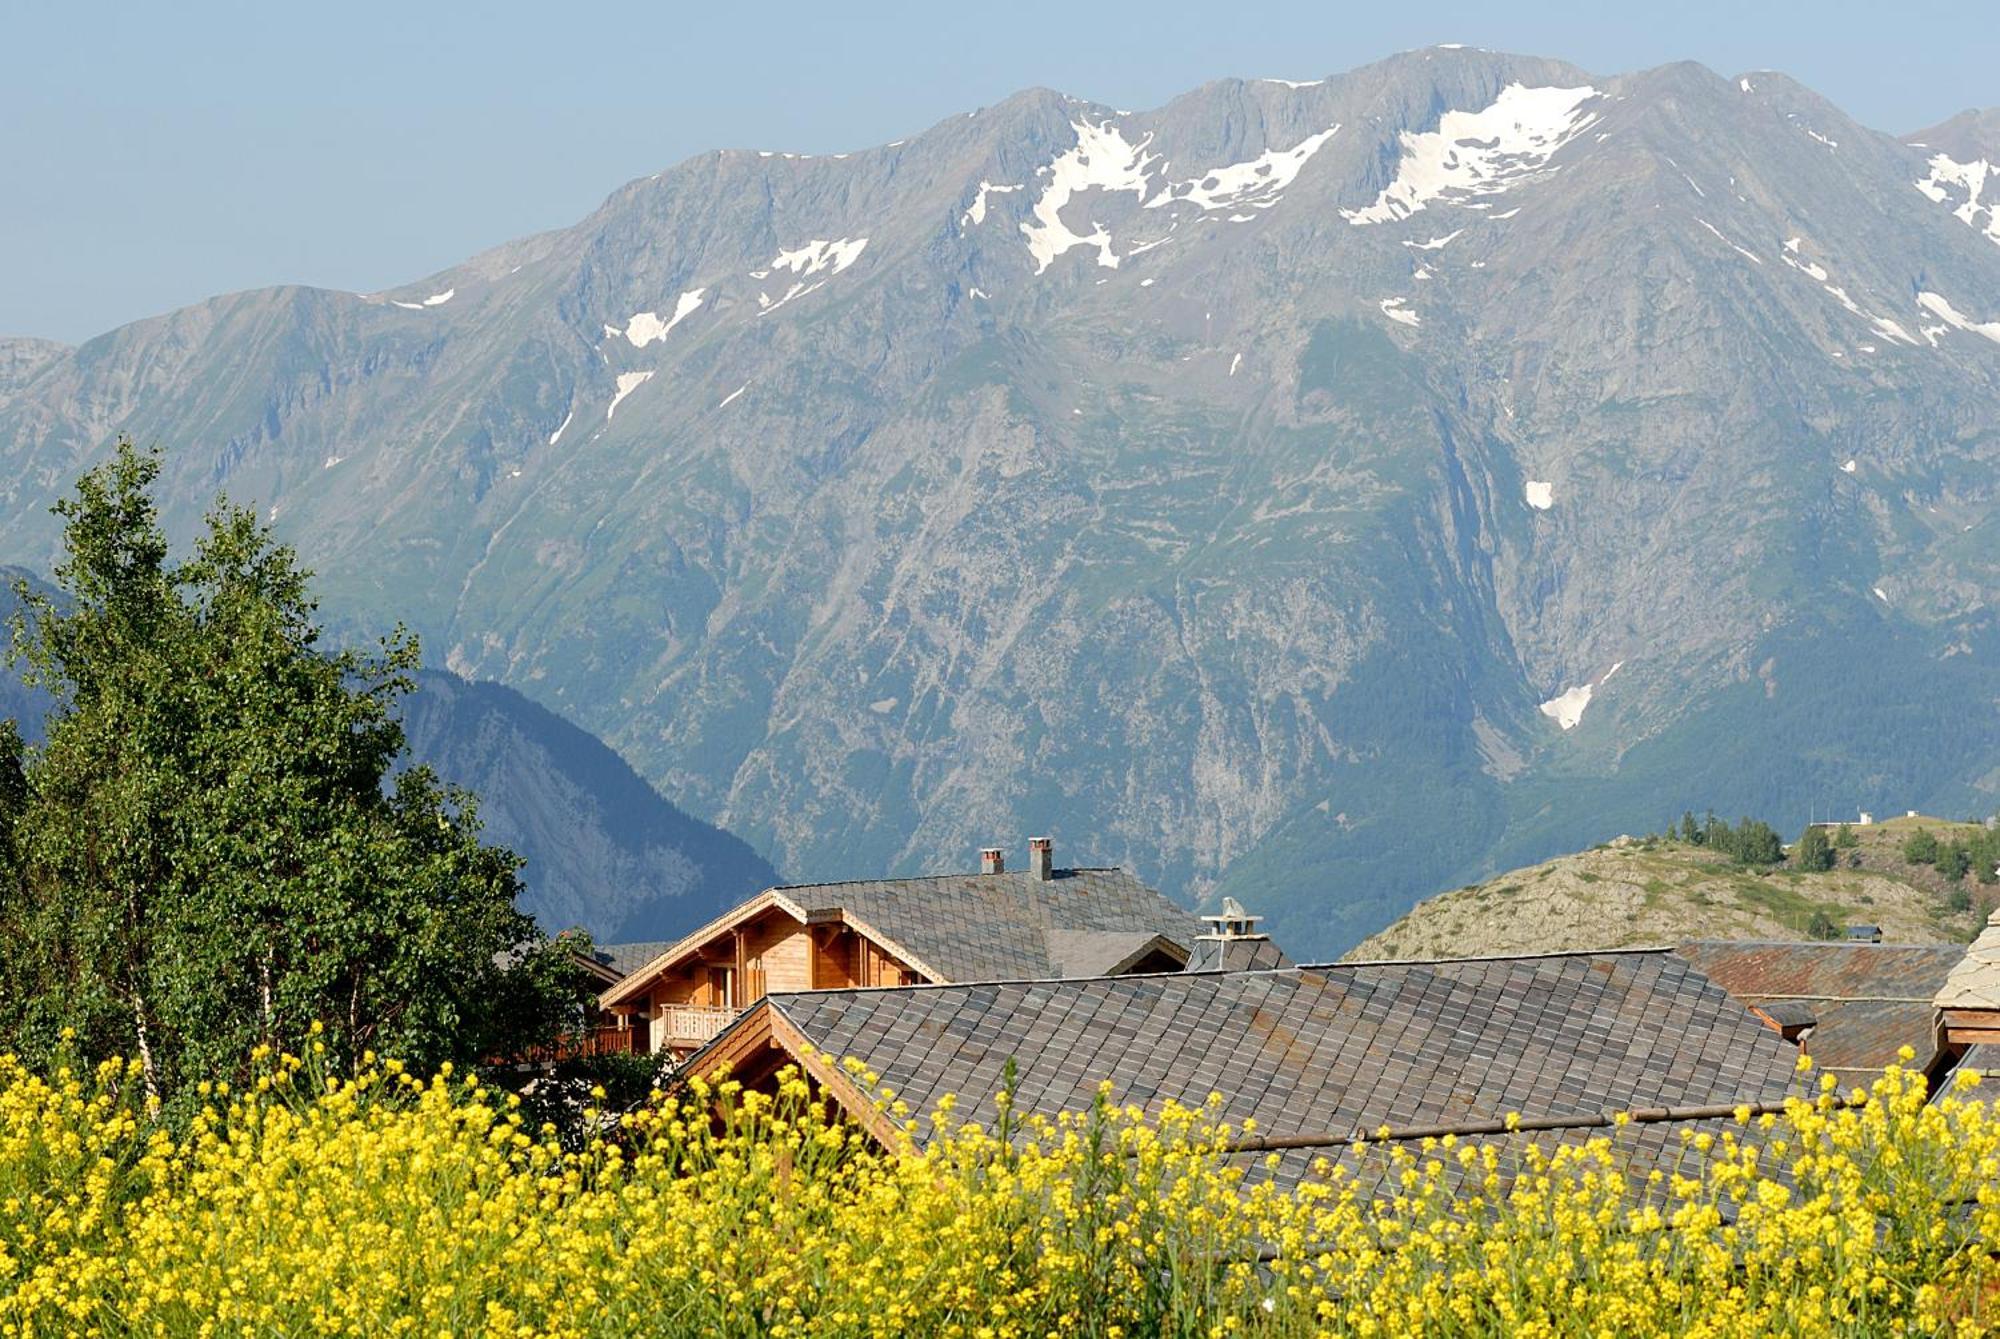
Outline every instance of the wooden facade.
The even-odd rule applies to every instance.
[[[917,965],[840,920],[815,923],[767,893],[690,941],[683,941],[606,995],[607,1010],[634,1033],[631,1049],[684,1056],[710,1041],[741,1013],[772,992],[914,985],[935,979]]]

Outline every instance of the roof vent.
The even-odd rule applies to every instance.
[[[997,847],[980,849],[981,873],[987,875],[1004,873],[1004,857],[1002,849]]]
[[[1042,881],[1052,880],[1054,876],[1052,839],[1046,837],[1034,837],[1029,839],[1029,871],[1032,877]]]
[[[1264,917],[1248,914],[1243,906],[1233,897],[1224,897],[1221,912],[1200,917],[1210,926],[1198,939],[1228,942],[1247,940],[1263,940],[1269,937],[1255,927]]]

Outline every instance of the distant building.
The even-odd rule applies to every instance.
[[[1841,827],[1853,827],[1870,826],[1874,824],[1874,815],[1868,811],[1860,811],[1856,820],[1821,820],[1808,823],[1809,827],[1832,829],[1837,829]]]
[[[768,889],[656,954],[602,993],[599,1006],[634,1032],[632,1049],[686,1056],[705,1044],[771,993],[1022,979],[1088,977],[1180,970],[1187,963],[1202,926],[1159,892],[1119,869],[1057,869],[1050,839],[1034,838],[1026,871],[1008,871],[1000,849],[986,849],[979,874],[779,886]]]

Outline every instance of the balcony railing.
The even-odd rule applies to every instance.
[[[704,1044],[718,1034],[738,1016],[739,1009],[680,1005],[667,1005],[662,1008],[659,1024],[659,1035],[663,1045],[687,1046]]]
[[[607,1055],[628,1053],[635,1049],[632,1030],[599,1025],[581,1033],[562,1037],[552,1046],[530,1048],[514,1056],[489,1058],[488,1063],[548,1065],[556,1062]]]

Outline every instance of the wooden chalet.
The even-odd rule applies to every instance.
[[[631,1036],[631,1049],[685,1056],[713,1040],[747,1009],[774,994],[1015,979],[1089,977],[1177,970],[1186,962],[1201,930],[1200,923],[1168,899],[1120,869],[1056,869],[1049,839],[1031,840],[1028,869],[1009,872],[999,849],[985,850],[980,874],[780,886],[766,890],[658,953],[602,992],[599,1007]]]

